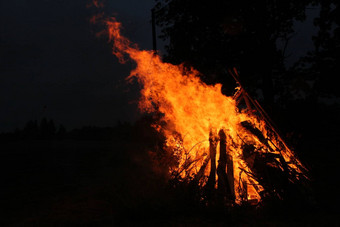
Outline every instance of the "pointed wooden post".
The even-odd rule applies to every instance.
[[[226,149],[226,155],[227,173],[227,177],[230,189],[231,200],[235,201],[235,194],[234,177],[234,168],[233,157],[230,151],[231,150]]]
[[[245,92],[245,91],[241,85],[240,84],[241,88],[241,92],[245,101],[247,108],[248,112],[251,112],[252,110],[251,105],[247,96]],[[240,76],[239,75],[236,68],[234,66],[233,70],[237,78],[239,79]]]
[[[217,172],[218,178],[218,192],[221,197],[222,195],[222,198],[228,198],[231,193],[227,175],[226,172],[227,161],[226,148],[226,136],[223,130],[222,129],[219,131],[220,145],[220,156],[218,162]]]
[[[219,132],[220,142],[220,157],[218,163],[217,171],[218,179],[218,188],[219,192],[229,200],[234,202],[235,200],[234,179],[233,162],[233,158],[229,151],[227,149],[227,137],[223,129],[222,128]]]
[[[215,184],[216,180],[216,153],[217,143],[218,139],[216,133],[211,130],[210,129],[209,138],[209,146],[210,162],[211,164],[210,169],[210,173],[207,184],[207,188],[210,189],[214,189]]]

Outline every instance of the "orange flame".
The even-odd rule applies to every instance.
[[[88,8],[89,8],[93,6],[97,8],[103,8],[104,7],[104,3],[102,1],[98,0],[93,0],[85,6]]]
[[[251,175],[252,171],[249,167],[252,161],[245,162],[242,152],[242,147],[245,143],[252,144],[258,152],[269,152],[259,139],[243,127],[240,123],[245,121],[249,122],[261,131],[267,137],[266,123],[256,116],[239,110],[234,98],[223,95],[221,91],[222,84],[208,85],[202,82],[198,76],[198,72],[193,69],[187,70],[181,65],[174,65],[162,62],[159,56],[152,51],[140,50],[120,33],[121,24],[113,18],[107,22],[110,39],[113,43],[113,52],[121,62],[125,62],[126,55],[138,64],[130,74],[128,80],[135,78],[143,86],[139,103],[139,107],[142,112],[162,112],[162,120],[165,124],[154,125],[157,129],[165,135],[167,146],[178,159],[178,166],[170,171],[176,171],[182,178],[194,178],[209,155],[209,131],[216,136],[219,129],[224,129],[229,138],[228,149],[232,156],[233,162],[234,179],[235,191],[236,202],[240,203],[243,198],[242,190],[247,190],[246,194],[248,199],[260,201],[263,188]],[[291,150],[284,148],[282,155],[290,167],[301,173],[300,164],[294,164],[295,156]],[[205,185],[209,174],[209,164],[205,169],[201,184]],[[270,152],[275,153],[280,141],[272,141],[267,145],[273,148]],[[215,160],[219,160],[218,152]],[[246,189],[241,185],[247,185]]]

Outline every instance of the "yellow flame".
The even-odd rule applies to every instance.
[[[224,96],[221,91],[222,84],[208,85],[201,81],[196,70],[192,69],[186,69],[181,65],[174,65],[164,62],[152,51],[140,50],[120,33],[121,24],[113,18],[107,22],[109,35],[113,43],[113,52],[121,62],[125,62],[125,55],[136,62],[136,67],[129,75],[128,80],[135,78],[142,85],[141,96],[139,103],[139,107],[142,112],[162,112],[162,120],[165,124],[155,126],[166,138],[166,144],[178,159],[178,165],[175,170],[179,172],[181,177],[194,177],[199,171],[209,153],[209,131],[215,129],[217,133],[220,129],[224,129],[232,143],[228,145],[228,152],[232,155],[234,172],[234,179],[236,202],[240,202],[242,198],[242,184],[247,186],[247,199],[261,200],[259,193],[264,189],[255,179],[250,177],[251,169],[244,160],[241,147],[245,143],[253,144],[259,152],[268,152],[258,138],[241,126],[241,122],[246,121],[250,122],[262,132],[267,137],[266,124],[256,116],[239,110],[233,97]],[[287,162],[291,161],[295,155],[287,148],[282,155]],[[278,141],[271,141],[270,145],[272,150],[276,150]],[[209,175],[209,166],[207,166],[204,173],[205,177]],[[219,151],[215,160],[219,160]],[[291,164],[296,170],[300,168]]]

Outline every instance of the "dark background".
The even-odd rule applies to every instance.
[[[108,226],[140,222],[150,224],[183,224],[203,225],[228,223],[234,225],[286,225],[290,224],[333,225],[340,224],[337,217],[339,200],[337,194],[339,148],[339,91],[337,82],[339,43],[339,22],[334,15],[338,15],[338,1],[302,1],[288,6],[284,3],[277,8],[272,2],[247,4],[241,1],[136,1],[105,1],[103,7],[96,7],[92,2],[80,1],[19,0],[15,1],[1,1],[1,54],[0,111],[1,199],[4,210],[1,219],[2,225],[53,225],[101,225]],[[152,116],[142,116],[137,109],[139,84],[128,84],[124,79],[133,67],[131,61],[122,66],[111,53],[111,48],[106,38],[95,36],[103,27],[89,23],[91,17],[104,12],[106,16],[115,16],[123,25],[125,35],[143,49],[152,49],[151,21],[151,10],[155,5],[156,9],[158,50],[165,60],[177,64],[183,62],[200,70],[203,80],[208,83],[222,83],[224,94],[232,94],[235,83],[227,73],[226,68],[237,67],[248,92],[263,105],[300,158],[310,169],[313,198],[305,204],[278,204],[272,209],[224,211],[218,210],[202,210],[193,199],[189,188],[170,188],[165,170],[155,162],[163,139],[149,126],[153,120]],[[271,21],[277,21],[275,26],[270,27]],[[261,35],[268,30],[267,36]]]
[[[90,124],[100,126],[114,126],[119,120],[126,121],[135,121],[138,117],[135,108],[138,97],[135,89],[125,83],[124,79],[129,73],[131,66],[120,65],[111,52],[111,48],[106,39],[100,39],[96,37],[96,27],[90,24],[90,19],[100,11],[95,7],[87,7],[91,1],[32,1],[21,0],[17,1],[1,1],[1,95],[0,132],[12,131],[23,126],[28,120],[40,120],[44,117],[50,118],[70,129]],[[151,9],[154,3],[151,1],[108,1],[105,9],[110,15],[114,14],[124,25],[126,34],[142,48],[152,49],[150,17],[151,19]]]

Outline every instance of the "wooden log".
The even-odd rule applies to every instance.
[[[229,149],[226,149],[227,165],[227,177],[229,184],[231,196],[231,199],[234,200],[235,198],[235,193],[234,176],[234,168],[233,157]]]
[[[246,130],[256,136],[262,144],[264,144],[270,151],[274,151],[273,150],[268,143],[267,139],[264,137],[263,133],[250,122],[248,121],[245,121],[241,122],[241,124]]]
[[[220,155],[218,163],[217,171],[218,179],[218,190],[220,194],[224,197],[226,197],[229,199],[233,199],[233,193],[231,190],[232,187],[230,186],[228,178],[226,171],[227,165],[228,160],[227,153],[226,148],[227,150],[226,136],[222,128],[219,132],[220,142]]]
[[[205,158],[203,163],[202,166],[201,166],[199,171],[195,177],[194,181],[195,180],[196,182],[200,182],[199,181],[202,177],[204,175],[205,169],[209,162],[210,158],[210,156],[206,156],[206,158]]]
[[[216,180],[216,151],[218,139],[217,135],[211,130],[210,129],[209,138],[209,146],[210,164],[210,172],[209,177],[207,183],[207,188],[212,189],[214,188]]]
[[[243,198],[243,201],[248,201],[248,185],[246,181],[242,181],[243,191],[243,196],[242,194]]]

